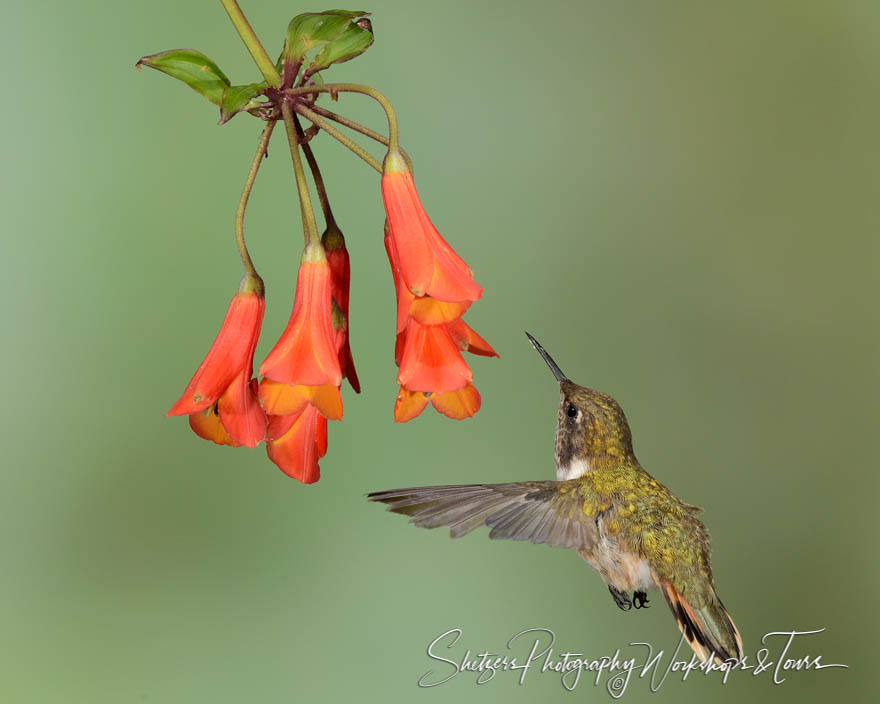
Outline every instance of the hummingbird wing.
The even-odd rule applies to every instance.
[[[451,538],[458,538],[485,524],[492,528],[488,536],[492,539],[507,539],[580,549],[591,549],[599,539],[595,518],[586,515],[583,510],[583,498],[577,491],[576,480],[554,481],[422,487],[375,492],[367,495],[369,500],[387,504],[389,511],[410,516],[411,522],[420,527],[429,528],[449,526]]]

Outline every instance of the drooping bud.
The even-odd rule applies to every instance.
[[[360,393],[360,386],[350,347],[349,316],[350,290],[350,259],[342,232],[331,217],[327,229],[322,236],[322,242],[331,271],[331,295],[333,303],[331,313],[336,348],[342,375],[347,378],[355,392]]]

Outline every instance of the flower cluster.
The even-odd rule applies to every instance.
[[[224,445],[253,447],[265,441],[268,457],[285,473],[307,484],[320,478],[319,460],[327,451],[327,421],[343,418],[341,383],[345,377],[356,392],[361,391],[349,343],[350,260],[343,235],[331,216],[321,240],[308,242],[301,257],[292,312],[285,330],[259,367],[260,382],[253,378],[253,360],[265,308],[263,282],[254,274],[246,274],[231,304],[216,340],[179,400],[170,409],[167,415],[189,415],[191,428],[201,437]],[[399,151],[390,151],[386,158],[381,183],[386,215],[384,244],[390,261],[397,299],[395,361],[399,367],[399,390],[394,407],[394,420],[405,423],[420,414],[429,402],[441,413],[456,420],[470,417],[480,409],[481,399],[462,351],[485,356],[498,355],[461,317],[483,293],[468,266],[435,229],[420,202],[409,167]]]
[[[282,471],[304,483],[314,483],[320,476],[318,460],[327,452],[327,421],[342,419],[343,409],[340,387],[343,376],[347,376],[355,391],[360,390],[348,343],[347,324],[349,278],[348,255],[341,233],[336,230],[330,252],[319,241],[307,244],[301,258],[292,313],[284,332],[260,366],[261,382],[251,378],[253,359],[265,306],[261,281],[256,287],[253,275],[246,275],[214,343],[183,395],[166,415],[189,415],[191,428],[200,436],[220,444],[253,447],[265,440],[268,456]]]
[[[472,383],[472,372],[461,354],[463,350],[486,357],[499,355],[463,321],[462,317],[473,302],[482,296],[482,288],[473,280],[473,272],[434,227],[421,204],[410,169],[401,152],[389,151],[384,163],[382,190],[386,213],[385,244],[394,279],[397,299],[395,361],[399,367],[398,380],[400,387],[394,411],[396,421],[405,422],[419,415],[430,401],[439,412],[454,419],[470,417],[480,409],[481,397]]]
[[[373,43],[372,24],[364,12],[338,10],[301,14],[290,20],[280,60],[273,63],[253,39],[251,29],[237,5],[228,13],[263,73],[264,82],[233,85],[215,63],[202,53],[184,48],[146,56],[137,62],[178,79],[219,107],[221,124],[246,112],[266,122],[241,198],[235,220],[236,243],[246,272],[212,347],[168,415],[186,415],[195,434],[221,445],[253,448],[264,442],[269,458],[286,474],[308,484],[320,479],[319,462],[328,449],[328,421],[343,419],[342,379],[361,392],[350,346],[350,261],[344,238],[336,222],[310,141],[321,131],[335,138],[381,174],[381,190],[386,212],[385,245],[391,266],[397,301],[394,357],[398,370],[394,420],[402,423],[417,417],[430,402],[441,414],[457,420],[475,415],[482,402],[463,352],[497,357],[491,346],[465,323],[462,316],[483,293],[468,266],[432,225],[416,192],[408,156],[400,147],[396,114],[387,98],[369,86],[350,83],[326,83],[320,72],[361,55]],[[253,362],[265,311],[264,283],[257,273],[245,243],[243,223],[249,196],[276,123],[283,124],[289,144],[301,211],[305,243],[298,270],[293,307],[287,326],[254,375]],[[387,137],[315,104],[327,92],[335,101],[340,93],[359,93],[373,98],[386,113],[389,132]],[[332,125],[333,121],[385,145],[388,150],[382,163]],[[309,166],[326,225],[320,237],[302,156]],[[303,129],[300,119],[311,121],[309,129]]]

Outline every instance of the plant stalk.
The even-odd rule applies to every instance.
[[[309,107],[312,111],[320,115],[349,128],[357,132],[386,146],[389,146],[389,139],[382,134],[335,112],[329,110],[319,105],[314,104]],[[411,160],[405,150],[401,146],[400,150],[411,172],[413,168]]]
[[[309,191],[299,151],[300,146],[298,142],[294,117],[290,104],[287,100],[283,100],[281,106],[294,170],[301,208],[304,236],[306,245],[317,243],[320,247],[320,238]]]
[[[275,125],[275,121],[269,121],[261,134],[257,150],[248,173],[240,201],[235,215],[235,239],[245,271],[252,277],[261,281],[257,273],[246,245],[244,234],[244,219],[246,207],[261,163],[267,152],[268,145]]]
[[[399,141],[397,117],[392,105],[386,96],[369,86],[351,83],[330,83],[332,84],[313,85],[290,89],[284,92],[289,95],[307,95],[313,93],[328,92],[332,93],[345,92],[352,92],[364,94],[376,100],[384,110],[389,124],[389,134],[388,141],[389,151],[399,150]]]
[[[305,136],[298,118],[295,114],[293,119],[298,139],[301,143],[302,150],[309,165],[312,176],[314,182],[325,221],[325,225],[328,229],[335,224],[335,220],[332,211],[327,194],[325,184],[315,156],[309,144],[305,142]]]
[[[347,137],[326,120],[325,120],[312,110],[301,103],[295,106],[295,111],[313,122],[317,125],[329,135],[341,143],[362,159],[373,168],[380,173],[382,173],[382,164],[359,145]]]
[[[281,78],[273,62],[272,62],[236,0],[220,0],[234,26],[269,86],[276,88],[281,86]]]

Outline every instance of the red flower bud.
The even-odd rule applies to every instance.
[[[360,385],[354,365],[349,340],[349,302],[350,280],[350,260],[343,236],[335,222],[331,222],[322,237],[322,241],[331,271],[331,296],[334,304],[331,313],[332,325],[334,333],[335,345],[342,374],[349,382],[356,393],[360,393]]]

